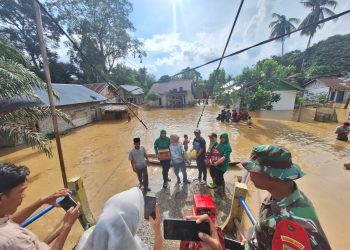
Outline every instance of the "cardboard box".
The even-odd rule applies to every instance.
[[[165,149],[161,150],[158,150],[158,160],[170,160],[170,153],[169,149]]]

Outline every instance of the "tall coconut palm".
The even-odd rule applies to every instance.
[[[312,10],[311,11],[300,24],[299,28],[301,28],[307,25],[323,20],[325,18],[325,14],[331,16],[336,14],[329,8],[328,7],[335,9],[337,5],[337,1],[331,0],[306,0],[301,2],[306,8],[310,8]],[[310,46],[312,37],[314,36],[317,30],[317,28],[321,29],[323,25],[324,24],[321,24],[317,25],[313,25],[301,31],[301,35],[309,36],[308,44],[307,45],[307,49]]]
[[[280,15],[276,13],[272,13],[272,17],[278,19],[270,23],[269,28],[271,28],[271,33],[270,38],[272,38],[280,36],[290,32],[296,30],[296,28],[293,24],[297,25],[299,23],[299,19],[295,18],[291,18],[287,19],[285,15]],[[284,44],[286,37],[289,37],[290,35],[278,39],[282,44],[282,57],[284,53]]]
[[[41,89],[46,88],[46,84],[38,77],[28,69],[29,63],[21,53],[14,48],[5,40],[0,37],[0,123],[0,136],[4,138],[11,139],[17,141],[22,141],[34,148],[37,148],[51,157],[52,154],[49,140],[44,137],[41,133],[36,132],[32,125],[39,121],[51,116],[50,108],[40,108],[35,106],[40,100],[38,96],[37,97],[32,87]],[[12,107],[9,105],[11,107],[3,108],[12,100],[17,98],[26,98],[29,100],[33,100],[31,104],[25,107]],[[70,123],[68,116],[61,112],[58,112],[59,117]]]

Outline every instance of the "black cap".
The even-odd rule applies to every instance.
[[[134,138],[133,141],[135,143],[139,143],[140,142],[140,138]]]

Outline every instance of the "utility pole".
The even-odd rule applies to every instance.
[[[41,52],[43,60],[44,70],[46,81],[51,112],[54,131],[55,135],[58,154],[63,182],[65,188],[68,188],[67,178],[65,168],[63,154],[61,146],[60,135],[57,122],[57,115],[55,107],[53,94],[50,75],[48,58],[47,57],[46,45],[44,40],[42,23],[40,7],[36,0],[33,0],[33,4],[35,12],[35,16],[38,34]]]

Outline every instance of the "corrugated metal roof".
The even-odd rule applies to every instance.
[[[59,99],[55,98],[54,102],[56,106],[60,106],[85,103],[106,101],[106,98],[104,96],[100,95],[93,91],[87,88],[82,85],[74,84],[52,84],[53,90],[59,95]],[[37,94],[43,101],[47,105],[49,105],[49,101],[47,91],[39,89],[35,91]]]
[[[100,95],[93,91],[87,88],[82,85],[72,84],[52,84],[53,89],[60,99],[54,98],[54,102],[56,106],[72,105],[77,104],[106,101],[106,99],[104,96]],[[49,101],[48,94],[46,89],[34,89],[34,91],[39,98],[39,99],[34,98],[26,96],[19,96],[11,98],[11,100],[0,100],[0,112],[6,112],[22,107],[40,107],[49,106]]]
[[[334,77],[320,77],[312,80],[305,84],[304,86],[308,85],[313,82],[316,81],[322,82],[324,85],[330,88],[337,90],[345,90],[349,91],[350,89],[350,80],[345,78],[340,78],[336,77],[332,76]]]
[[[97,93],[101,93],[104,88],[108,87],[108,84],[106,83],[90,83],[88,84],[83,84],[83,86],[88,88],[93,91]]]
[[[144,93],[143,89],[137,86],[131,85],[120,85],[120,87],[127,91],[131,94],[136,95],[144,94]]]
[[[157,83],[153,84],[150,90],[151,91],[152,91],[159,94],[163,94],[169,92],[170,90],[177,89],[179,92],[181,86],[184,92],[185,91],[191,91],[191,87],[192,81],[190,80],[182,80],[178,81],[172,81],[164,83]]]

